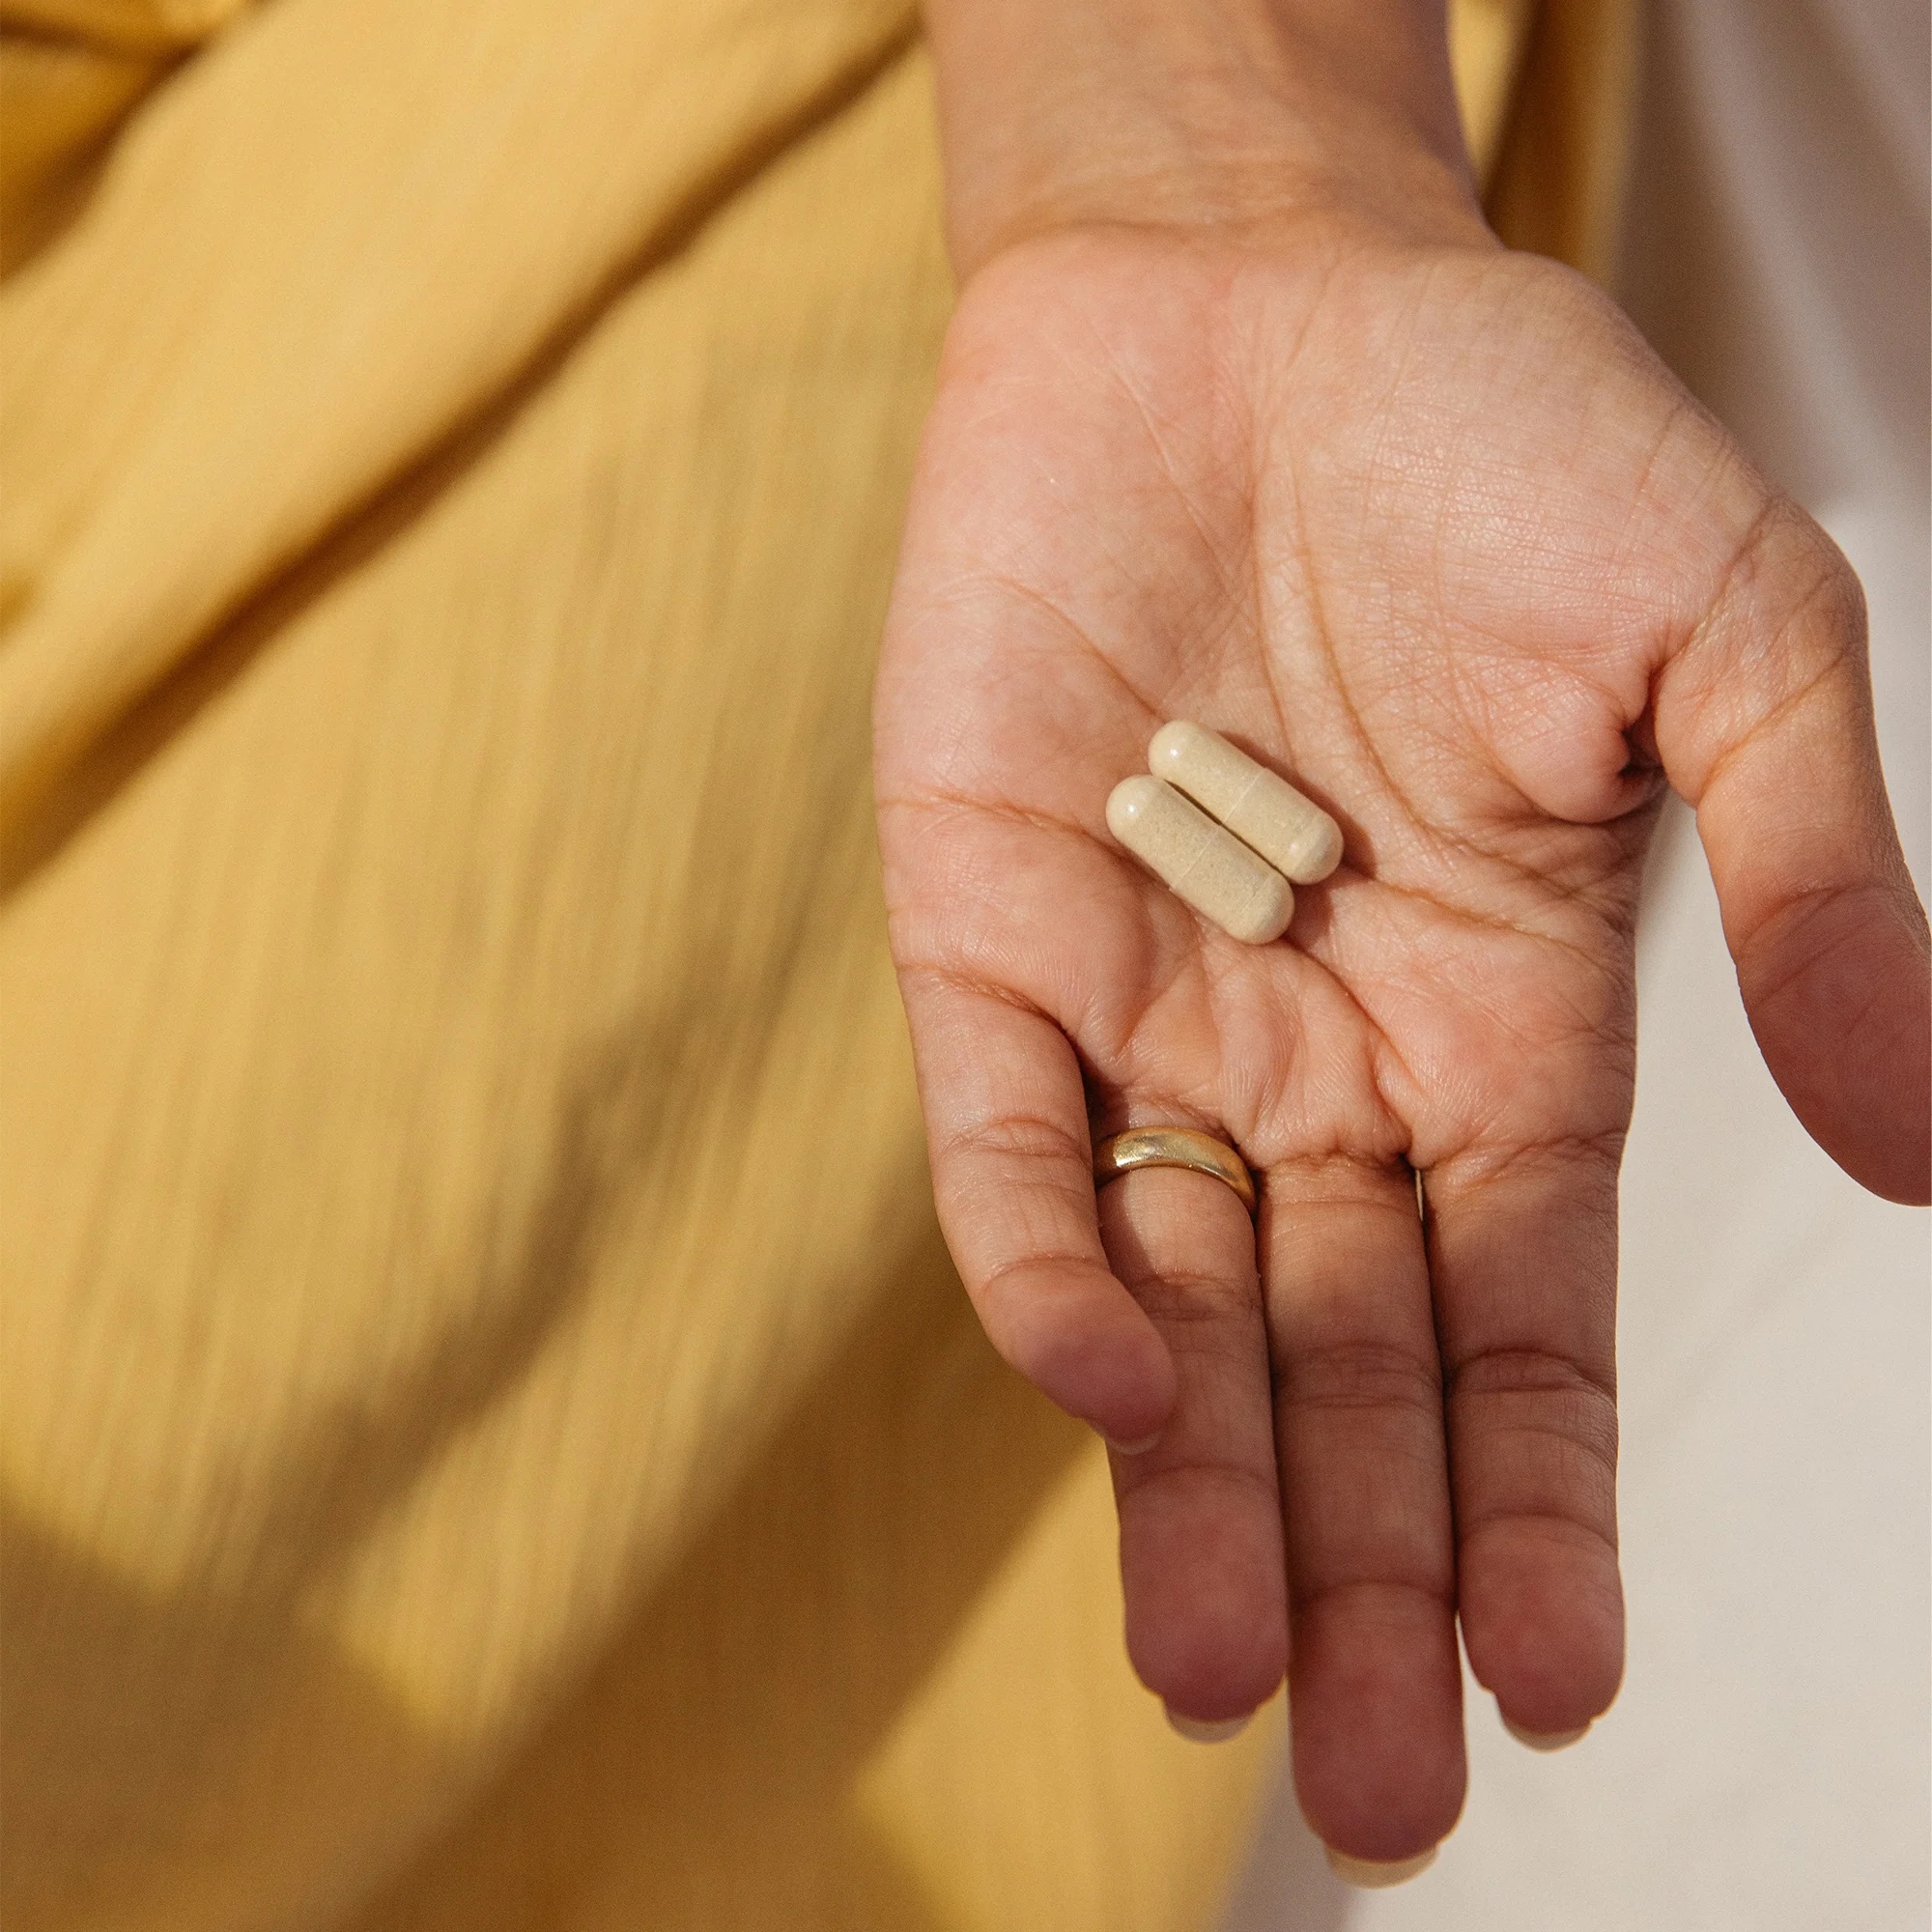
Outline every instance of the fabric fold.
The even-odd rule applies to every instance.
[[[0,6],[0,22],[8,28],[94,42],[104,47],[146,53],[175,52],[204,41],[251,4],[251,0],[5,0]]]
[[[166,57],[131,53],[75,41],[0,32],[0,274],[9,271],[43,242],[61,214],[62,189],[162,72]]]
[[[713,0],[675,9],[593,0],[542,8],[504,0],[289,0],[242,23],[158,95],[123,139],[84,222],[0,297],[0,359],[10,375],[0,462],[10,481],[0,547],[0,813],[9,814],[253,589],[491,400],[542,350],[770,156],[864,84],[914,30],[903,0]]]

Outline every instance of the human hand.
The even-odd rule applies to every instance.
[[[1633,924],[1643,849],[1665,783],[1694,803],[1750,1016],[1773,1071],[1810,1131],[1867,1186],[1919,1200],[1927,1190],[1927,943],[1877,772],[1857,583],[1823,535],[1763,481],[1600,296],[1563,270],[1499,250],[1470,218],[1316,198],[1274,215],[1036,223],[973,273],[954,323],[915,489],[877,695],[878,790],[889,905],[949,1241],[995,1346],[1056,1401],[1132,1451],[1114,1451],[1129,1651],[1144,1681],[1187,1719],[1237,1717],[1290,1675],[1298,1794],[1316,1831],[1348,1856],[1397,1861],[1435,1843],[1455,1820],[1464,1784],[1457,1619],[1475,1673],[1523,1731],[1571,1732],[1607,1707],[1621,1673],[1622,1611],[1615,1555],[1613,1321],[1617,1161],[1633,1097]],[[1245,948],[1197,919],[1110,840],[1103,807],[1161,722],[1179,716],[1224,730],[1326,806],[1348,833],[1342,870],[1303,894],[1285,941]],[[1094,1193],[1091,1141],[1126,1124],[1193,1123],[1236,1144],[1262,1179],[1257,1225],[1219,1181],[1145,1170]]]

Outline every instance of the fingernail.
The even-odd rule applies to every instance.
[[[1166,1706],[1166,1719],[1174,1730],[1184,1738],[1201,1743],[1216,1743],[1232,1739],[1245,1729],[1253,1716],[1252,1712],[1226,1720],[1201,1720],[1184,1716]]]
[[[1412,1858],[1390,1861],[1372,1861],[1353,1858],[1340,1853],[1331,1847],[1324,1847],[1328,1862],[1336,1875],[1350,1885],[1363,1889],[1381,1889],[1405,1883],[1429,1867],[1436,1859],[1438,1849],[1435,1846]]]
[[[1109,1436],[1103,1438],[1115,1452],[1126,1456],[1135,1456],[1145,1453],[1156,1444],[1160,1438],[1160,1432],[1156,1432],[1145,1437],[1131,1442],[1122,1442]]]
[[[1529,1748],[1544,1752],[1557,1751],[1574,1744],[1587,1734],[1591,1727],[1588,1723],[1575,1729],[1553,1732],[1538,1732],[1520,1726],[1499,1712],[1503,1726],[1510,1735]]]

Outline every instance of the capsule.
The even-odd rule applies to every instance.
[[[1108,797],[1107,825],[1119,842],[1150,867],[1179,897],[1238,940],[1259,945],[1277,939],[1293,919],[1293,899],[1290,883],[1242,842],[1158,778],[1139,775],[1123,780]]]
[[[1308,885],[1329,876],[1343,854],[1343,836],[1334,819],[1278,776],[1209,729],[1189,722],[1172,721],[1155,733],[1149,750],[1150,772],[1182,791],[1292,881]]]

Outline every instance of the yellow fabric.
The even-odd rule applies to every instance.
[[[1541,0],[1520,56],[1520,71],[1488,180],[1486,205],[1492,223],[1510,245],[1557,257],[1604,283],[1610,278],[1627,179],[1643,11],[1641,0]]]
[[[908,468],[948,307],[928,69],[899,0],[276,0],[180,68],[133,119],[74,221],[0,293],[5,899],[0,904],[0,1223],[7,1289],[0,1447],[7,1667],[0,1918],[11,1931],[337,1926],[1132,1931],[1204,1924],[1241,1837],[1270,1728],[1214,1751],[1173,1739],[1121,1656],[1105,1467],[1093,1443],[998,1367],[977,1334],[933,1226],[903,1031],[882,940],[867,797],[867,686]]]
[[[1468,148],[1478,181],[1487,185],[1492,176],[1534,22],[1537,0],[1455,0],[1448,12],[1449,43],[1452,68]]]
[[[202,41],[248,5],[250,0],[0,0],[0,21],[11,27],[26,27],[44,34],[81,37],[122,48],[156,50],[186,46]]]
[[[79,167],[161,72],[164,63],[157,58],[65,41],[0,33],[0,271],[10,269],[49,238]]]

